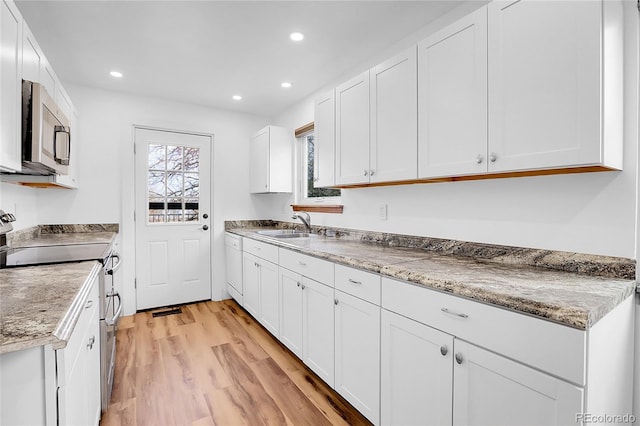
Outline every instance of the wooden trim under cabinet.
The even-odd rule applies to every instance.
[[[310,122],[310,123],[304,125],[296,129],[295,129],[294,133],[296,138],[301,136],[302,135],[311,131],[314,130],[314,122]]]
[[[343,205],[295,205],[291,205],[294,212],[299,211],[313,212],[320,213],[332,213],[343,214]]]

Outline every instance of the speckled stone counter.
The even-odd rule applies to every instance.
[[[65,347],[79,317],[82,307],[82,302],[90,288],[90,284],[101,269],[100,263],[94,261],[0,269],[0,354],[52,343],[54,350]],[[119,229],[118,224],[86,224],[84,225],[41,225],[8,233],[7,238],[8,245],[12,247],[24,247],[81,244],[112,243]]]
[[[11,232],[7,234],[7,242],[10,247],[26,247],[52,245],[83,244],[100,243],[111,243],[114,239],[119,230],[119,224],[86,224],[84,225],[41,225],[21,230]]]
[[[88,292],[94,279],[101,269],[100,263],[96,261],[83,262],[4,269],[0,271],[0,354],[29,348],[42,345],[52,344],[54,349],[64,348],[82,311],[82,301]]]
[[[281,223],[265,222],[227,222],[226,231],[335,262],[424,286],[429,288],[531,315],[580,329],[588,329],[635,291],[635,264],[632,260],[580,254],[547,251],[441,240],[437,247],[422,247],[425,238],[402,236],[406,241],[413,241],[416,246],[402,247],[390,244],[388,240],[397,241],[399,237],[387,238],[387,243],[380,243],[381,238],[358,230],[356,237],[330,229],[309,238],[279,239],[258,234],[257,230],[290,227]],[[473,251],[480,254],[472,257]],[[326,237],[334,234],[338,237]]]

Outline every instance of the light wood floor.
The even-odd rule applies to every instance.
[[[100,422],[102,426],[122,425],[320,425],[369,424],[367,420],[322,381],[232,300],[220,302],[205,302],[183,306],[181,314],[153,318],[151,312],[144,312],[121,319],[117,336],[117,349],[114,385],[110,406]]]

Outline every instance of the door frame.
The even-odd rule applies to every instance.
[[[136,215],[136,201],[137,201],[135,184],[136,170],[136,142],[135,135],[137,130],[143,130],[160,131],[200,136],[209,137],[211,141],[209,161],[210,165],[210,204],[209,211],[210,223],[209,236],[210,256],[209,260],[210,266],[210,290],[212,300],[214,296],[213,279],[213,272],[214,264],[213,260],[215,220],[213,208],[214,202],[214,187],[213,183],[214,171],[214,155],[215,135],[211,133],[193,131],[146,125],[140,125],[134,123],[131,128],[131,133],[132,149],[134,153],[132,160],[130,171],[130,175],[133,179],[134,187],[131,193],[131,197],[130,201],[133,212],[131,216],[132,220],[129,223],[131,227],[133,244],[132,257],[134,284],[133,288],[130,293],[133,297],[133,302],[128,306],[133,306],[133,313],[137,312],[137,298],[136,253],[139,243],[136,228],[136,221],[140,215]],[[126,217],[125,212],[127,203],[123,201],[123,216]],[[126,182],[123,181],[121,185],[126,186]]]

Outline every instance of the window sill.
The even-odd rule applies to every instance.
[[[330,213],[343,214],[343,205],[297,205],[295,204],[291,206],[294,212],[297,211],[301,211],[321,213]]]

